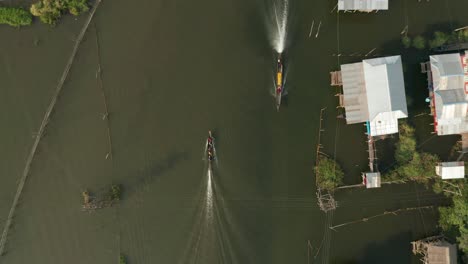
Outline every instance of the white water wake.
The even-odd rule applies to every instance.
[[[274,2],[274,17],[276,24],[276,29],[274,33],[273,44],[274,48],[279,54],[283,52],[285,48],[286,43],[287,31],[287,22],[288,18],[289,4],[288,0],[280,0]]]

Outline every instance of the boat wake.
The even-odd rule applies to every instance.
[[[233,259],[232,239],[229,236],[231,226],[222,194],[222,190],[217,184],[215,173],[215,163],[217,159],[214,148],[214,137],[210,143],[205,145],[205,153],[212,151],[204,160],[206,165],[205,169],[204,180],[199,193],[193,224],[187,247],[179,262],[180,263],[236,263]],[[213,155],[211,159],[209,155]]]
[[[274,20],[276,28],[273,33],[272,44],[277,53],[280,54],[285,50],[287,31],[288,16],[289,8],[289,4],[288,0],[274,0],[273,7],[274,16]]]

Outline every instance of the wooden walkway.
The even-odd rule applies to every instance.
[[[375,165],[374,163],[377,158],[376,156],[375,143],[375,142],[372,136],[368,135],[368,139],[367,141],[368,145],[369,161],[369,167],[371,172],[374,172]]]

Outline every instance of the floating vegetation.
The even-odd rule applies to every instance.
[[[113,184],[107,188],[103,191],[93,194],[87,190],[82,192],[83,204],[83,210],[93,210],[111,207],[115,205],[120,201],[122,193],[122,188],[120,184]]]
[[[126,257],[122,254],[120,254],[119,259],[119,264],[127,264]]]

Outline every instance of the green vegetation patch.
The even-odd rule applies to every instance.
[[[127,264],[126,257],[122,254],[120,254],[119,259],[119,264]]]
[[[20,8],[2,7],[0,7],[0,24],[5,24],[16,27],[30,25],[32,22],[32,17],[30,13]]]
[[[414,181],[420,183],[427,183],[432,179],[436,179],[435,167],[439,161],[438,156],[431,154],[417,151],[416,146],[416,141],[414,132],[414,128],[403,122],[400,126],[400,131],[399,140],[396,145],[395,158],[398,166],[395,169],[384,175],[384,178],[391,180]]]
[[[422,50],[423,49],[426,47],[426,42],[425,38],[419,35],[417,36],[413,39],[413,46],[414,48]]]
[[[323,156],[319,156],[317,164],[315,168],[317,184],[320,189],[332,191],[337,187],[343,183],[344,173],[342,169],[339,164],[335,161],[327,157]]]
[[[468,254],[468,190],[467,185],[465,179],[459,181],[458,187],[458,191],[461,191],[461,194],[457,195],[453,193],[443,192],[448,196],[452,197],[453,206],[449,207],[440,207],[439,210],[440,215],[439,224],[444,231],[452,231],[456,233],[458,245],[459,249],[463,251],[466,254]]]
[[[89,10],[89,8],[87,4],[87,0],[40,0],[39,2],[32,4],[30,10],[32,15],[39,17],[41,21],[47,24],[55,24],[58,19],[60,18],[63,13],[68,11],[71,14],[76,16],[80,14]]]
[[[402,39],[402,43],[405,48],[410,48],[412,43],[412,42],[411,38],[407,36],[403,36]]]
[[[121,198],[121,185],[117,184],[112,184],[110,188],[110,199],[113,201],[119,201]]]

